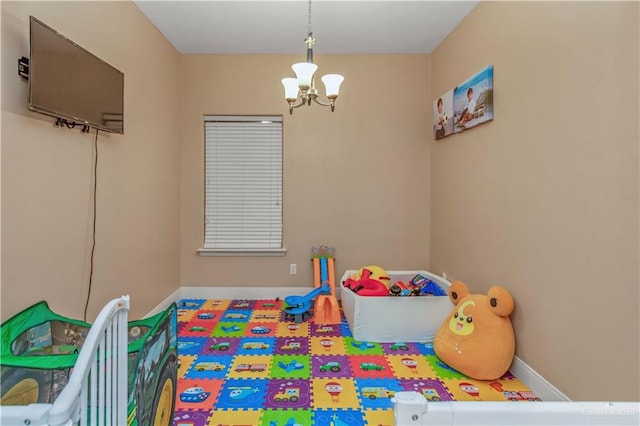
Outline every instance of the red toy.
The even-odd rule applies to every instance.
[[[362,296],[387,296],[389,291],[387,286],[381,281],[371,278],[373,272],[369,269],[363,267],[360,279],[349,278],[343,283],[346,288],[349,288],[359,295]],[[387,277],[379,277],[382,279],[390,279]]]

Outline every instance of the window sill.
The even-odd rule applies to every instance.
[[[272,256],[284,256],[287,250],[286,248],[274,249],[215,249],[201,248],[196,251],[201,256]]]

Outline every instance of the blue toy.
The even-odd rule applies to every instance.
[[[434,296],[447,296],[447,293],[437,284],[428,278],[420,274],[418,274],[410,280],[410,284],[414,286],[419,289],[419,295]]]
[[[327,295],[331,294],[331,289],[328,283],[325,283],[320,287],[315,288],[306,295],[300,296],[295,295],[286,297],[285,301],[288,306],[285,309],[285,315],[299,324],[312,316],[310,311],[314,300],[319,294]]]

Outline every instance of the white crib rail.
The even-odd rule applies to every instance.
[[[0,406],[0,424],[4,426],[23,425],[38,426],[85,425],[127,425],[127,359],[128,345],[127,336],[129,301],[129,295],[110,301],[102,310],[89,331],[67,384],[53,404],[31,404],[27,406]]]
[[[569,402],[565,401],[529,402],[524,403],[500,401],[447,401],[429,402],[419,393],[410,391],[396,392],[392,400],[394,407],[394,420],[396,426],[419,426],[423,425],[456,426],[514,426],[530,425],[537,426],[544,425],[549,426],[614,425],[636,426],[640,424],[640,402]]]

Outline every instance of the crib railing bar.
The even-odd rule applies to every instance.
[[[112,378],[111,374],[114,367],[114,356],[116,352],[113,350],[112,341],[112,331],[114,327],[114,323],[112,321],[107,328],[106,337],[106,345],[108,353],[107,353],[105,370],[106,377],[105,386],[106,384],[105,393],[105,425],[112,425],[111,421],[112,387]]]
[[[80,402],[78,409],[78,418],[75,418],[74,421],[79,421],[81,426],[87,426],[87,417],[86,408],[81,407],[87,407],[88,403],[88,390],[87,386],[83,386],[81,390]]]
[[[96,425],[97,423],[96,403],[97,399],[97,383],[98,379],[97,374],[98,366],[98,360],[97,358],[98,354],[96,349],[96,354],[89,370],[89,395],[90,399],[88,407],[88,413],[90,417],[89,425]]]
[[[119,349],[117,352],[118,364],[118,368],[116,369],[118,389],[125,389],[125,392],[116,392],[117,402],[117,415],[116,426],[120,426],[117,423],[123,419],[127,419],[128,404],[127,403],[128,396],[127,392],[128,378],[128,351]],[[126,348],[128,343],[128,319],[126,311],[120,311],[117,313],[118,317],[117,326],[119,330],[117,346],[124,342]]]
[[[106,363],[105,365],[106,357],[105,351],[106,339],[106,329],[100,341],[97,360],[97,367],[98,371],[97,378],[97,390],[96,407],[99,426],[105,424],[105,415],[102,403],[105,399],[105,387]],[[98,402],[102,402],[99,405]]]

